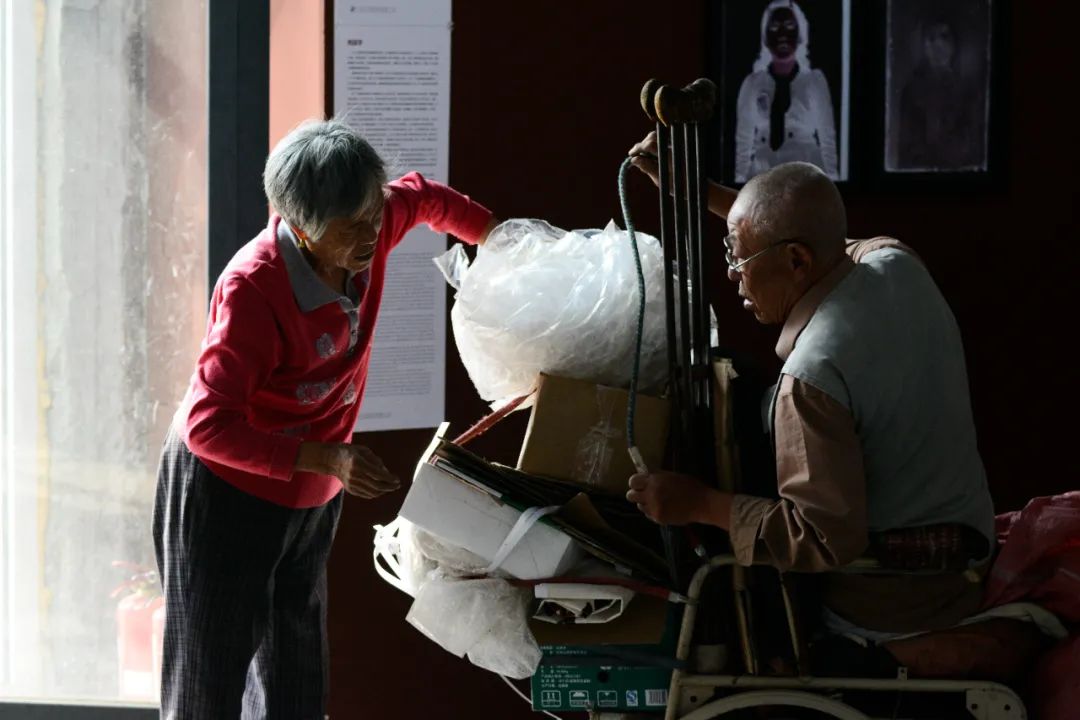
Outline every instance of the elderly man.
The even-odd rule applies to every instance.
[[[847,242],[845,209],[837,188],[818,168],[806,163],[785,163],[754,178],[738,193],[713,185],[709,190],[709,208],[727,218],[730,234],[724,239],[729,278],[738,284],[744,307],[760,322],[783,326],[775,351],[785,364],[769,405],[779,500],[722,492],[696,478],[665,472],[633,476],[627,497],[656,522],[673,525],[701,523],[727,529],[740,564],[770,564],[782,570],[820,572],[844,566],[864,553],[880,534],[903,529],[923,539],[922,549],[941,539],[958,548],[972,569],[931,575],[882,576],[828,575],[824,590],[826,624],[833,630],[881,641],[902,633],[946,627],[977,611],[981,597],[979,575],[993,544],[993,509],[977,447],[961,338],[954,316],[923,264],[907,247],[889,238]],[[643,156],[635,164],[655,176],[655,163]],[[630,152],[654,148],[651,136]]]

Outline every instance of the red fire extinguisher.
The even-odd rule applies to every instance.
[[[155,572],[130,563],[117,562],[113,565],[133,570],[133,574],[113,591],[113,597],[123,595],[117,604],[116,615],[117,649],[119,692],[122,697],[155,700],[158,696],[160,665],[160,631],[155,638],[154,619],[159,613],[162,627],[164,620],[164,601],[160,594],[160,586]]]

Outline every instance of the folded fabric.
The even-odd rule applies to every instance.
[[[1058,496],[1034,498],[1020,511],[997,516],[997,528],[1002,547],[988,575],[983,606],[988,608],[1020,600],[1038,603],[1067,623],[1080,623],[1080,491],[1072,491]]]

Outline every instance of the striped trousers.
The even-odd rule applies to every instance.
[[[164,591],[166,612],[161,684],[161,717],[169,719],[226,718],[324,720],[328,684],[328,650],[326,634],[326,565],[341,510],[342,494],[320,507],[301,509],[283,507],[242,492],[210,472],[171,429],[162,450],[153,520],[156,559]]]

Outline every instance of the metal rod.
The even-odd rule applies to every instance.
[[[692,439],[695,474],[702,475],[704,470],[704,459],[709,451],[709,441],[702,436],[706,426],[703,415],[707,382],[704,359],[707,352],[706,341],[699,332],[702,317],[707,315],[703,290],[702,260],[700,251],[701,221],[701,204],[699,161],[696,144],[696,124],[687,124],[683,126],[686,139],[688,228],[687,239],[689,263],[688,279],[690,295],[690,325],[688,329],[691,340],[691,363],[690,376],[692,391]]]
[[[665,315],[668,344],[669,386],[673,410],[669,442],[672,469],[713,477],[705,470],[714,466],[710,376],[708,364],[708,312],[703,264],[701,215],[703,206],[702,175],[698,124],[708,119],[715,101],[715,87],[708,80],[700,79],[681,90],[650,79],[642,88],[640,95],[641,106],[649,118],[657,123],[658,181],[660,200],[660,233],[664,257]],[[680,533],[666,526],[662,531],[668,565],[674,585],[681,588],[679,552],[684,546]]]
[[[665,317],[668,344],[669,389],[674,397],[675,407],[684,407],[686,402],[682,394],[682,384],[677,352],[677,316],[674,280],[671,270],[676,261],[678,240],[670,194],[672,180],[668,164],[665,159],[669,157],[670,130],[662,123],[657,122],[658,186],[660,198],[660,232],[664,263]],[[677,589],[680,585],[676,547],[677,543],[675,535],[671,528],[664,526],[661,531],[666,561],[671,582]],[[673,425],[668,435],[683,433],[681,420],[679,425]],[[677,449],[680,442],[673,442],[668,445]]]
[[[669,129],[659,121],[656,126],[659,170],[658,186],[660,202],[660,238],[662,246],[664,262],[664,289],[669,378],[669,388],[674,397],[676,408],[681,403],[678,394],[679,387],[676,331],[676,306],[674,292],[674,278],[671,271],[675,262],[675,241],[672,228],[670,192],[671,185],[670,168],[667,160],[670,156]]]
[[[700,353],[701,341],[697,329],[702,312],[701,287],[698,277],[700,269],[699,244],[700,222],[700,195],[696,185],[698,174],[696,149],[691,124],[684,124],[682,128],[686,150],[687,220],[686,240],[688,264],[688,275],[686,279],[690,298],[688,335],[690,339],[691,351],[690,383],[692,412],[696,421],[702,402],[702,396],[699,370],[702,361]],[[692,430],[694,434],[692,455],[695,459],[694,470],[698,471],[699,457],[704,448],[701,444],[697,423],[693,423]]]
[[[713,435],[714,406],[711,382],[710,352],[711,348],[710,327],[710,303],[707,291],[708,283],[703,218],[707,205],[706,183],[703,160],[702,126],[695,122],[692,126],[692,139],[695,171],[692,180],[691,188],[697,199],[696,210],[693,221],[695,227],[694,242],[695,271],[693,279],[695,290],[694,306],[697,310],[696,334],[697,366],[695,373],[699,396],[698,411],[700,415],[696,424],[702,466],[699,471],[710,482],[715,482],[715,454],[713,450],[715,439]]]
[[[734,555],[723,555],[711,558],[708,564],[701,565],[693,576],[686,594],[689,600],[684,610],[676,650],[676,659],[684,664],[689,657],[698,607],[704,584],[709,574],[716,568],[736,565]],[[679,698],[684,680],[684,670],[674,669],[669,686],[668,703],[664,720],[676,720],[679,702]]]
[[[680,394],[683,401],[679,409],[680,431],[686,445],[681,457],[676,458],[677,470],[692,471],[694,462],[694,444],[685,442],[691,437],[692,397],[691,375],[690,300],[688,291],[689,271],[686,240],[688,231],[686,162],[687,158],[685,135],[679,128],[673,132],[674,200],[674,224],[678,285],[677,296],[678,310],[677,319],[678,364],[680,371]]]
[[[758,675],[758,661],[750,627],[749,611],[750,599],[746,581],[746,568],[736,565],[732,569],[732,585],[739,643],[743,658],[744,666],[746,672],[753,675]]]
[[[901,679],[798,677],[776,677],[737,675],[704,675],[682,674],[682,682],[684,686],[723,688],[780,688],[801,689],[805,688],[843,690],[880,690],[934,692],[956,692],[974,690],[1000,693],[1015,696],[1016,692],[1004,685],[989,681],[976,681],[921,679]]]

